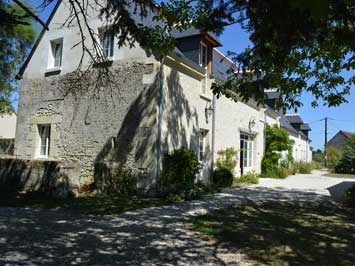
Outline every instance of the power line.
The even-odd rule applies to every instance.
[[[329,118],[329,119],[334,121],[337,122],[344,122],[355,123],[355,120],[345,120],[337,119]]]
[[[315,120],[311,122],[306,122],[309,124],[313,124],[314,123],[323,121],[325,119],[317,119],[319,120]]]

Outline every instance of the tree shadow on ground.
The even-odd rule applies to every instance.
[[[234,204],[233,206],[194,218],[194,230],[213,236],[218,242],[217,246],[222,245],[233,251],[237,250],[245,254],[251,259],[256,261],[256,265],[284,265],[297,266],[305,265],[322,266],[327,265],[338,266],[354,265],[355,257],[354,251],[355,243],[355,211],[334,205],[312,200],[307,201],[287,200],[281,197],[270,202],[270,197],[263,200],[255,201],[251,200],[247,202]]]
[[[327,250],[320,245],[320,249],[331,252],[339,259],[338,255],[349,251],[340,262],[347,266],[347,260],[352,256],[349,250],[351,246],[350,240],[354,229],[350,227],[350,217],[339,210],[330,202],[328,197],[314,193],[261,188],[227,189],[222,193],[207,197],[203,199],[179,204],[144,209],[119,215],[96,216],[75,214],[70,212],[25,208],[0,208],[0,264],[19,265],[199,265],[239,265],[239,261],[227,262],[221,258],[215,244],[209,240],[190,230],[189,222],[195,215],[217,210],[235,203],[244,203],[248,212],[237,219],[232,220],[241,232],[249,233],[250,237],[264,234],[267,241],[268,234],[273,234],[278,228],[280,236],[288,236],[287,242],[306,241],[310,236],[313,241],[320,239],[331,242],[331,237],[338,235],[344,237],[337,251],[330,245]],[[304,213],[299,215],[307,215],[307,221],[313,225],[313,219],[319,221],[313,214],[314,210],[310,213],[307,206],[310,202],[328,202],[329,209],[324,216],[327,220],[322,222],[327,228],[315,226],[313,230],[305,225],[304,231],[294,232],[285,231],[298,221],[290,220],[286,217],[291,216],[294,208],[285,209],[285,218],[279,217],[281,210],[263,207],[259,204],[266,202],[282,202],[286,204],[291,201],[303,206]],[[252,243],[259,240],[245,236],[232,244],[242,248],[244,243]],[[255,250],[270,250],[270,246],[266,247],[261,240]],[[253,217],[259,218],[257,226],[253,227],[249,226]],[[290,265],[298,265],[297,256],[290,259]],[[324,265],[340,265],[329,259]],[[304,250],[305,255],[312,255],[311,250]],[[334,224],[328,220],[334,220],[334,216],[339,217]],[[306,257],[301,257],[304,261],[303,265],[307,265]],[[251,250],[246,250],[247,255],[252,255]],[[338,221],[347,221],[337,226]],[[316,262],[308,265],[321,265]],[[235,218],[235,213],[231,213],[231,217]],[[294,244],[293,249],[298,246]]]

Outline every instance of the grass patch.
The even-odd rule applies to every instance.
[[[334,173],[325,173],[327,174],[323,174],[323,176],[331,177],[344,178],[354,178],[355,180],[355,174],[350,174]]]
[[[48,197],[42,194],[1,193],[0,196],[0,207],[29,207],[34,208],[55,209],[66,210],[85,214],[102,215],[115,214],[145,208],[165,205],[170,203],[167,199],[150,197],[126,196],[106,196],[102,195],[98,196],[88,196],[75,198],[61,199],[56,199]]]
[[[234,179],[234,183],[241,184],[258,184],[259,182],[259,175],[254,172],[251,172]]]
[[[354,249],[355,245],[355,215],[354,210],[325,206],[312,206],[308,204],[299,205],[290,203],[270,202],[259,205],[254,203],[234,205],[228,208],[193,218],[193,229],[217,239],[217,243],[224,243],[236,248],[261,265],[272,265],[276,266],[287,265],[306,265],[321,266],[325,265],[340,266],[354,265],[355,257]]]

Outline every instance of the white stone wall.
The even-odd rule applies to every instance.
[[[64,21],[68,18],[69,10],[67,0],[63,0],[56,12],[49,26],[49,30],[45,32],[43,37],[32,57],[24,74],[25,77],[34,78],[42,78],[48,73],[49,69],[48,65],[50,58],[51,49],[49,41],[63,38],[62,63],[60,70],[61,75],[75,71],[79,64],[82,54],[82,50],[81,45],[77,45],[81,40],[79,28],[74,23],[72,27],[63,26]],[[138,43],[131,47],[128,46],[118,47],[117,43],[117,39],[115,36],[115,40],[113,60],[123,60],[132,59],[144,61],[148,56],[145,50],[140,47]],[[99,29],[105,26],[105,22],[99,19],[97,15],[98,11],[90,8],[90,5],[87,10],[90,25],[93,30],[94,28],[97,39],[99,40]],[[85,44],[89,47],[93,46],[88,32],[84,27],[84,34],[86,38]],[[85,70],[88,65],[91,61],[90,57],[86,55],[83,60],[83,65],[82,69]]]
[[[172,57],[168,57],[164,66],[164,99],[163,112],[162,135],[162,147],[163,153],[183,147],[188,148],[198,153],[198,148],[199,134],[202,129],[207,131],[205,147],[206,155],[204,170],[207,176],[211,161],[212,121],[212,117],[206,117],[205,110],[212,102],[212,94],[210,90],[204,96],[200,92],[202,79],[204,78],[204,74],[195,69],[193,69]]]
[[[278,113],[274,112],[273,110],[267,109],[266,112],[266,123],[270,126],[272,126],[276,124],[276,125],[280,126],[280,115],[279,117]]]
[[[261,162],[264,150],[264,134],[265,118],[264,113],[265,109],[243,103],[239,101],[235,102],[222,96],[221,98],[216,101],[216,133],[215,158],[217,158],[217,151],[229,148],[234,148],[237,152],[237,166],[235,170],[236,175],[240,175],[241,173],[239,165],[240,161],[239,155],[241,147],[240,146],[240,133],[250,133],[254,136],[253,147],[254,145],[253,154],[253,163],[252,167],[255,172],[260,173],[261,169]],[[255,126],[250,129],[248,123],[253,120],[255,121]]]
[[[17,117],[16,114],[0,114],[0,139],[13,139],[15,138],[16,130],[16,121]]]
[[[294,160],[298,162],[300,161],[307,162],[311,162],[312,160],[312,153],[310,147],[310,142],[305,138],[299,134],[292,132],[288,131],[289,134],[289,138],[294,141],[292,152]]]

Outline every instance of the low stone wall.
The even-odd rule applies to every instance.
[[[114,167],[119,166],[121,164],[106,162],[100,162],[95,164],[95,170],[94,181],[95,187],[99,193],[105,193],[104,188],[107,185],[108,179],[110,183],[112,181],[111,176],[112,171]],[[154,195],[156,191],[156,187],[151,183],[153,182],[148,173],[141,169],[133,168],[123,165],[124,168],[131,170],[132,178],[135,177],[136,183],[137,193],[141,195]]]
[[[76,184],[73,184],[68,176],[65,165],[57,161],[45,161],[23,160],[11,158],[0,159],[0,191],[13,192],[19,191],[32,192],[42,192],[54,197],[66,197],[77,189]]]
[[[0,155],[13,155],[14,153],[14,139],[0,139]]]

